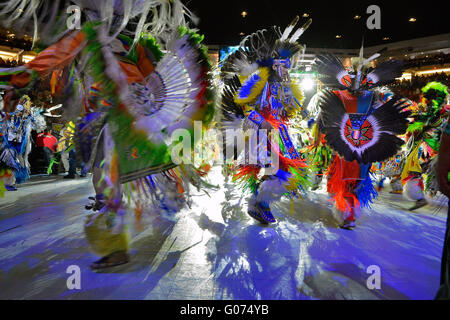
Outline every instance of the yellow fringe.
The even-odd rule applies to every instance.
[[[6,189],[4,185],[3,181],[0,180],[0,198],[3,198],[5,193]]]
[[[294,100],[293,102],[288,105],[284,104],[284,106],[287,112],[289,117],[294,118],[297,114],[299,112],[305,109],[302,105],[303,103],[305,98],[301,89],[297,81],[293,80],[290,85],[290,88],[293,95],[297,100],[300,104],[299,106]]]
[[[303,93],[297,80],[293,80],[291,83],[290,87],[293,94],[300,104],[303,104],[305,98]]]
[[[94,253],[100,256],[105,256],[120,250],[127,251],[129,246],[130,238],[126,228],[120,233],[115,233],[112,229],[108,227],[108,213],[103,213],[99,215],[92,214],[88,217],[85,223],[84,228],[86,239]]]
[[[418,155],[420,147],[420,144],[418,144],[415,149],[411,152],[406,161],[401,175],[401,179],[402,181],[406,179],[409,175],[410,172],[417,172],[421,173],[422,171],[419,160],[419,155]]]
[[[267,67],[261,67],[257,70],[259,70],[259,74],[258,74],[261,79],[255,83],[248,97],[244,98],[238,98],[239,92],[239,90],[236,94],[236,96],[234,100],[236,104],[241,105],[242,105],[253,102],[258,96],[262,91],[269,77],[269,68]],[[242,85],[245,86],[245,83]]]
[[[296,191],[298,187],[300,184],[300,179],[294,176],[290,176],[292,177],[288,178],[287,183],[286,182],[285,186],[288,192]]]

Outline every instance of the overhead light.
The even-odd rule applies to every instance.
[[[309,14],[308,13],[305,13],[301,16],[305,18],[309,17]]]
[[[385,41],[391,39],[388,37],[384,37],[381,39]]]
[[[244,19],[248,14],[246,11],[242,11],[241,14],[241,15]]]
[[[239,33],[240,36],[244,36],[246,34],[242,32]]]
[[[342,38],[342,36],[338,34],[339,35],[337,35],[334,37],[338,39]]]
[[[408,21],[411,22],[416,22],[416,18],[412,17],[411,18],[410,17]]]
[[[359,15],[355,15],[353,18],[356,20],[360,19],[362,17]]]

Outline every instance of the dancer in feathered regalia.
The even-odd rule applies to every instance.
[[[437,180],[435,176],[435,169],[440,143],[440,139],[443,131],[445,115],[448,116],[448,107],[444,106],[448,93],[446,86],[438,82],[431,82],[422,88],[423,97],[412,115],[413,120],[407,130],[407,155],[401,177],[404,185],[405,193],[409,198],[416,201],[414,206],[409,210],[414,210],[424,206],[427,204],[424,193],[424,189],[434,195],[439,190]],[[427,176],[424,184],[422,177],[423,173]]]
[[[15,183],[19,184],[29,179],[30,165],[28,161],[28,157],[31,151],[31,130],[42,131],[46,125],[44,117],[40,114],[42,110],[32,106],[31,100],[26,94],[20,98],[14,112],[8,113],[4,113],[1,130],[2,132],[2,141],[0,141],[0,180],[2,180],[0,188],[0,192],[5,189],[9,191],[16,191]]]
[[[239,50],[230,55],[223,64],[222,71],[225,87],[222,97],[223,122],[222,129],[225,134],[227,147],[234,145],[234,139],[228,130],[241,130],[251,134],[249,148],[238,148],[236,170],[234,180],[240,182],[244,189],[250,189],[252,195],[248,205],[248,214],[262,223],[272,223],[276,221],[270,209],[270,204],[279,199],[283,194],[293,197],[305,191],[307,168],[305,162],[299,155],[291,140],[288,130],[289,120],[297,113],[307,114],[302,105],[303,96],[298,84],[290,78],[289,73],[294,55],[303,48],[296,42],[312,21],[310,20],[301,28],[292,33],[298,21],[298,17],[281,33],[279,27],[274,26],[266,30],[260,30],[246,37],[242,42]],[[271,140],[267,143],[267,136],[263,130],[270,130]],[[269,149],[271,161],[268,159]]]
[[[403,193],[403,187],[401,183],[401,173],[403,168],[404,162],[403,160],[405,152],[402,149],[396,156],[389,159],[386,163],[383,170],[383,175],[390,178],[390,183],[391,189],[390,193],[399,194]]]
[[[128,261],[128,244],[125,219],[126,208],[123,198],[133,205],[138,221],[144,209],[172,215],[189,202],[189,184],[202,187],[201,172],[190,164],[175,164],[172,160],[172,151],[180,142],[171,138],[176,129],[185,129],[190,135],[192,149],[195,145],[193,130],[196,119],[202,123],[200,130],[207,128],[214,114],[213,93],[210,83],[210,66],[206,48],[200,43],[204,38],[188,28],[185,16],[191,17],[189,10],[177,0],[163,0],[99,1],[77,0],[73,1],[85,15],[79,28],[64,31],[55,35],[49,32],[59,26],[58,1],[50,11],[47,2],[14,0],[1,8],[0,14],[16,26],[25,23],[37,13],[44,14],[38,20],[48,22],[42,31],[41,40],[54,41],[33,60],[24,66],[10,71],[14,73],[11,86],[26,88],[36,81],[50,81],[52,93],[64,106],[63,116],[68,120],[76,121],[74,141],[78,153],[93,173],[93,182],[96,193],[93,204],[86,208],[95,211],[89,217],[85,229],[88,240],[94,252],[104,257],[90,266],[95,269],[117,265]],[[12,12],[18,12],[16,8],[25,8],[19,14],[8,16]],[[136,22],[130,31],[131,19]]]
[[[405,133],[408,122],[407,118],[410,113],[404,110],[408,104],[404,99],[392,96],[389,92],[374,89],[379,86],[389,83],[401,74],[401,63],[392,60],[381,64],[375,69],[371,67],[369,63],[380,55],[376,54],[367,59],[363,59],[363,49],[362,47],[358,58],[352,58],[352,65],[347,69],[343,66],[337,57],[330,55],[322,55],[317,57],[315,64],[317,71],[322,75],[325,86],[330,87],[322,91],[318,98],[318,105],[321,111],[317,121],[326,142],[336,153],[327,173],[328,177],[327,188],[337,209],[342,212],[343,228],[351,229],[356,226],[355,219],[361,207],[369,207],[377,194],[370,176],[371,163],[383,161],[395,155],[403,144],[402,140],[396,136]]]
[[[310,132],[310,134],[312,141],[306,148],[305,152],[307,156],[308,162],[313,167],[318,169],[311,172],[311,177],[312,183],[311,190],[317,190],[322,182],[324,176],[331,163],[333,152],[327,144],[324,138],[324,134],[320,132],[317,120],[320,113],[320,109],[317,104],[319,95],[317,92],[310,100],[307,109],[309,118],[307,122],[307,127]]]

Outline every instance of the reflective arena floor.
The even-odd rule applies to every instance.
[[[99,258],[90,252],[82,229],[88,212],[83,207],[94,193],[89,177],[69,181],[58,178],[44,177],[21,186],[18,191],[7,193],[0,203],[0,299],[162,299],[166,300],[195,299],[433,299],[439,286],[440,264],[445,228],[447,208],[442,200],[440,209],[437,205],[428,205],[413,212],[406,210],[414,204],[401,195],[389,194],[389,187],[382,191],[371,210],[365,210],[353,231],[340,229],[325,191],[310,193],[307,198],[294,201],[292,209],[290,200],[278,202],[272,211],[279,222],[274,225],[264,227],[246,215],[246,196],[221,174],[220,167],[215,167],[209,177],[211,181],[219,186],[218,190],[208,193],[198,192],[191,207],[182,211],[172,220],[148,214],[141,231],[131,228],[131,261],[127,264],[96,272],[90,270],[89,265]],[[68,289],[67,282],[69,276],[68,267],[75,265],[81,269],[81,289]],[[380,271],[380,289],[368,285],[374,268]]]

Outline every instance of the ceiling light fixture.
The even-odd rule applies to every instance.
[[[242,11],[241,14],[241,15],[244,19],[248,14],[246,11]]]
[[[339,35],[337,35],[334,37],[338,39],[342,38],[342,36],[338,34]]]
[[[416,18],[412,17],[411,18],[410,17],[408,21],[411,22],[416,22]]]

